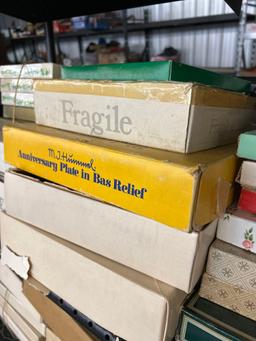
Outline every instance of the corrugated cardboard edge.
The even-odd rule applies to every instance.
[[[19,330],[21,330],[24,335],[26,336],[29,341],[44,341],[44,337],[33,328],[28,322],[23,319],[23,317],[14,310],[11,305],[4,301],[4,300],[0,295],[0,315],[5,322],[5,317],[8,317],[15,323]]]
[[[98,340],[83,328],[70,316],[47,297],[49,290],[40,283],[31,277],[29,279],[23,282],[23,291],[25,295],[28,299],[34,306],[44,318],[46,323],[57,336],[63,341],[70,341],[70,335],[66,334],[67,329],[75,332],[73,335],[74,339],[72,341],[94,341]],[[60,322],[63,320],[64,325]],[[48,309],[48,313],[46,312]]]
[[[190,281],[190,291],[194,288],[199,279],[197,274],[202,274],[206,264],[208,251],[211,243],[212,243],[215,238],[217,229],[218,219],[217,219],[211,223],[207,226],[199,233],[199,237],[197,241],[197,247],[195,251],[194,260],[194,264],[191,272]]]
[[[17,313],[21,315],[35,330],[43,336],[45,336],[46,331],[46,327],[43,323],[36,320],[32,313],[26,309],[20,301],[10,292],[8,288],[6,288],[0,281],[0,295],[5,301],[7,303],[15,309]]]

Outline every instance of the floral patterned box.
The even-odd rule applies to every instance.
[[[256,321],[256,255],[247,251],[217,239],[210,248],[208,258],[206,270],[207,275],[205,275],[200,292],[200,296],[206,298],[237,312]]]
[[[219,219],[217,233],[217,238],[221,240],[252,252],[256,254],[256,219],[255,215],[242,211],[238,210],[234,210],[229,212],[224,215],[224,217]]]
[[[238,284],[237,285],[233,285],[223,282],[215,277],[205,273],[203,277],[199,294],[201,297],[220,305],[239,314],[256,321],[256,293],[248,291],[243,288]]]

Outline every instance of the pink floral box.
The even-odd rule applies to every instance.
[[[226,213],[223,218],[219,219],[217,231],[217,238],[228,243],[232,244],[249,251],[256,253],[256,219],[255,215],[245,212],[238,210],[230,211],[230,213]]]

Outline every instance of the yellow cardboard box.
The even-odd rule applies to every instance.
[[[228,146],[202,152],[186,155],[160,150],[126,144],[39,126],[31,123],[3,127],[5,161],[21,169],[46,179],[84,193],[90,196],[155,220],[167,225],[186,231],[191,231],[192,228],[199,230],[202,226],[213,220],[232,201],[232,192],[230,187],[236,174],[236,165],[235,146]]]

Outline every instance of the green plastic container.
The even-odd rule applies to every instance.
[[[114,64],[101,64],[97,65],[62,67],[62,79],[91,80],[131,81],[167,81],[190,82],[194,82],[203,84],[218,88],[240,92],[249,93],[250,91],[250,82],[232,76],[220,74],[183,64],[170,61],[161,61],[159,62],[144,62],[136,63]]]
[[[239,140],[237,154],[240,157],[245,159],[254,160],[256,161],[256,130],[252,131],[250,131],[242,134],[240,135]]]

